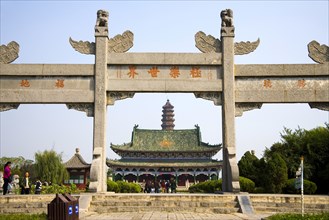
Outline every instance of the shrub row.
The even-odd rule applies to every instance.
[[[193,185],[189,187],[189,192],[192,193],[213,193],[217,191],[221,191],[222,189],[222,180],[220,179],[218,180],[211,180]],[[246,192],[253,192],[254,188],[255,188],[255,184],[252,180],[242,177],[239,178],[239,179],[241,191]]]
[[[211,180],[193,185],[189,187],[189,192],[192,193],[213,193],[217,191],[221,191],[222,189],[222,180],[220,179],[218,180]],[[239,177],[240,189],[242,192],[257,193],[266,193],[266,192],[263,188],[259,187],[255,187],[255,183],[251,180],[247,178],[243,177]],[[296,194],[300,193],[300,190],[295,189],[295,179],[289,179],[286,183],[283,189],[283,193],[290,194]],[[314,194],[316,191],[317,187],[315,183],[307,180],[304,180],[304,193],[307,194]]]
[[[109,191],[117,193],[140,193],[142,190],[140,185],[135,183],[131,183],[122,181],[116,181],[108,180],[107,183],[107,191]]]

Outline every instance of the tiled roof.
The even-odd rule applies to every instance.
[[[149,167],[153,168],[160,167],[174,167],[185,168],[192,167],[190,168],[205,167],[217,167],[222,166],[222,161],[212,160],[159,160],[155,161],[139,160],[129,160],[125,159],[115,160],[109,160],[108,158],[107,162],[106,162],[109,167],[114,167],[112,166],[119,167]]]
[[[91,164],[89,164],[86,162],[85,161],[82,157],[79,152],[79,150],[77,147],[75,155],[69,160],[63,164],[67,168],[90,168]]]
[[[215,150],[219,151],[221,149],[220,145],[210,145],[202,142],[200,132],[198,125],[195,129],[175,130],[157,130],[137,129],[136,125],[132,134],[132,142],[127,144],[119,145],[115,145],[111,144],[111,148],[115,151],[145,151],[150,152],[154,151],[169,152],[185,152],[208,151]]]

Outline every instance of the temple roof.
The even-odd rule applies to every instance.
[[[172,167],[187,168],[192,167],[190,168],[205,167],[215,167],[222,166],[222,161],[212,160],[160,160],[156,160],[152,161],[146,160],[137,160],[122,159],[118,160],[107,160],[106,164],[110,167],[124,167],[122,168],[131,167],[149,167],[153,168],[164,167]]]
[[[64,166],[67,168],[90,168],[91,164],[89,164],[86,162],[85,161],[82,157],[79,152],[79,148],[76,148],[76,152],[74,156],[71,159],[64,163]]]
[[[129,143],[121,145],[115,145],[111,144],[111,148],[116,152],[120,151],[149,152],[189,152],[212,151],[218,151],[221,149],[221,145],[210,145],[202,142],[200,132],[198,125],[195,129],[175,130],[155,130],[139,129],[135,125],[132,135],[132,141]]]

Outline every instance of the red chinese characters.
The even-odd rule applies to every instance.
[[[135,78],[136,74],[137,76],[138,74],[136,71],[136,66],[134,65],[130,65],[129,68],[129,72],[126,74],[130,77],[128,78]]]

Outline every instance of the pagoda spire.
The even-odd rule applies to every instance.
[[[174,118],[174,109],[173,111],[174,106],[172,106],[168,99],[166,103],[162,108],[163,108],[162,113],[163,111],[162,118],[162,126],[161,124],[162,130],[173,130],[175,126],[174,123],[175,119]]]

